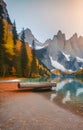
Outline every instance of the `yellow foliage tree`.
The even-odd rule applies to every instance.
[[[4,22],[4,36],[5,46],[6,52],[9,56],[9,58],[13,58],[11,57],[14,56],[15,52],[14,54],[14,44],[12,32],[12,26],[9,24],[8,23],[5,19]]]

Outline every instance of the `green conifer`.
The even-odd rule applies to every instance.
[[[16,45],[16,41],[18,40],[18,36],[16,28],[16,24],[14,20],[12,32],[13,34],[14,45]]]
[[[25,70],[27,70],[28,62],[28,57],[26,48],[25,39],[25,34],[24,29],[23,27],[21,38],[21,45],[22,43],[21,48],[21,64],[22,72],[23,76],[26,76],[28,72]]]

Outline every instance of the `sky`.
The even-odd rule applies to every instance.
[[[41,42],[46,42],[44,41],[50,38],[52,39],[54,34],[55,35],[56,35],[59,29],[60,30],[67,35],[66,36],[67,39],[71,37],[75,32],[79,35],[83,36],[83,0],[4,0],[7,4],[7,6],[8,12],[12,22],[15,20],[16,22],[17,31],[20,32],[24,26],[25,29],[28,28],[32,31],[33,35]]]

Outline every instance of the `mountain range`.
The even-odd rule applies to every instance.
[[[35,48],[36,53],[37,57],[38,55],[39,60],[41,60],[50,70],[54,69],[58,69],[63,71],[67,71],[67,70],[71,71],[75,71],[81,68],[83,68],[83,38],[82,36],[78,37],[79,36],[75,33],[70,39],[66,40],[65,36],[66,35],[59,30],[57,34],[53,36],[53,39],[49,39],[47,40],[43,43],[41,43],[35,38],[30,29],[26,29],[25,32],[25,38],[26,42],[28,42],[31,47],[31,45],[33,40],[35,40],[35,41],[36,50]],[[21,32],[19,35],[20,38],[21,34]]]
[[[24,30],[25,34],[25,38],[26,46],[25,48],[29,48],[27,50],[27,54],[29,58],[31,64],[31,59],[33,59],[33,57],[29,54],[32,50],[32,43],[34,39],[35,45],[35,51],[37,58],[38,63],[43,63],[43,68],[44,70],[45,66],[48,71],[50,69],[53,73],[53,70],[59,70],[65,72],[65,71],[68,72],[76,71],[82,68],[83,68],[83,37],[81,36],[77,37],[79,36],[75,33],[71,38],[67,40],[64,33],[63,33],[59,30],[57,34],[53,36],[53,38],[52,39],[48,39],[43,43],[39,42],[32,33],[30,29],[28,29],[28,28]],[[8,57],[7,57],[9,61],[8,62],[9,64],[9,62],[11,58],[8,56],[11,56],[13,62],[13,57],[14,55],[18,56],[18,53],[19,55],[19,57],[16,58],[19,59],[19,63],[20,63],[20,54],[22,53],[19,53],[21,51],[21,44],[22,44],[20,39],[21,39],[22,32],[18,33],[19,37],[18,39],[14,39],[15,32],[13,32],[13,29],[15,29],[15,27],[11,22],[10,18],[7,11],[6,4],[3,0],[0,0],[0,5],[1,9],[0,13],[2,20],[2,24],[4,27],[4,28],[2,27],[1,31],[3,34],[2,29],[4,30],[5,29],[4,33],[5,45],[5,49],[7,53]],[[15,66],[10,67],[12,66],[8,64],[9,66],[11,69]],[[16,40],[16,43],[14,43],[14,40]],[[17,51],[16,52],[14,48],[16,48]],[[43,70],[41,69],[41,74]],[[12,65],[14,64],[12,63],[11,63]],[[14,68],[15,70],[17,69],[15,68]],[[19,47],[19,51],[18,49]]]

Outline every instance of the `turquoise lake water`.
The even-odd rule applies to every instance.
[[[59,105],[62,107],[62,106],[73,111],[74,112],[83,116],[83,78],[79,79],[81,78],[75,79],[70,78],[72,79],[58,79],[54,78],[56,79],[52,79],[57,82],[57,83],[56,87],[53,87],[51,92],[47,92],[49,93],[48,96],[50,101]]]
[[[76,102],[83,103],[83,83],[82,79],[66,79],[62,80],[58,82],[56,87],[52,89],[56,92],[57,96],[59,94],[63,95],[64,98],[62,99],[62,103],[66,104],[64,103],[69,102]]]

